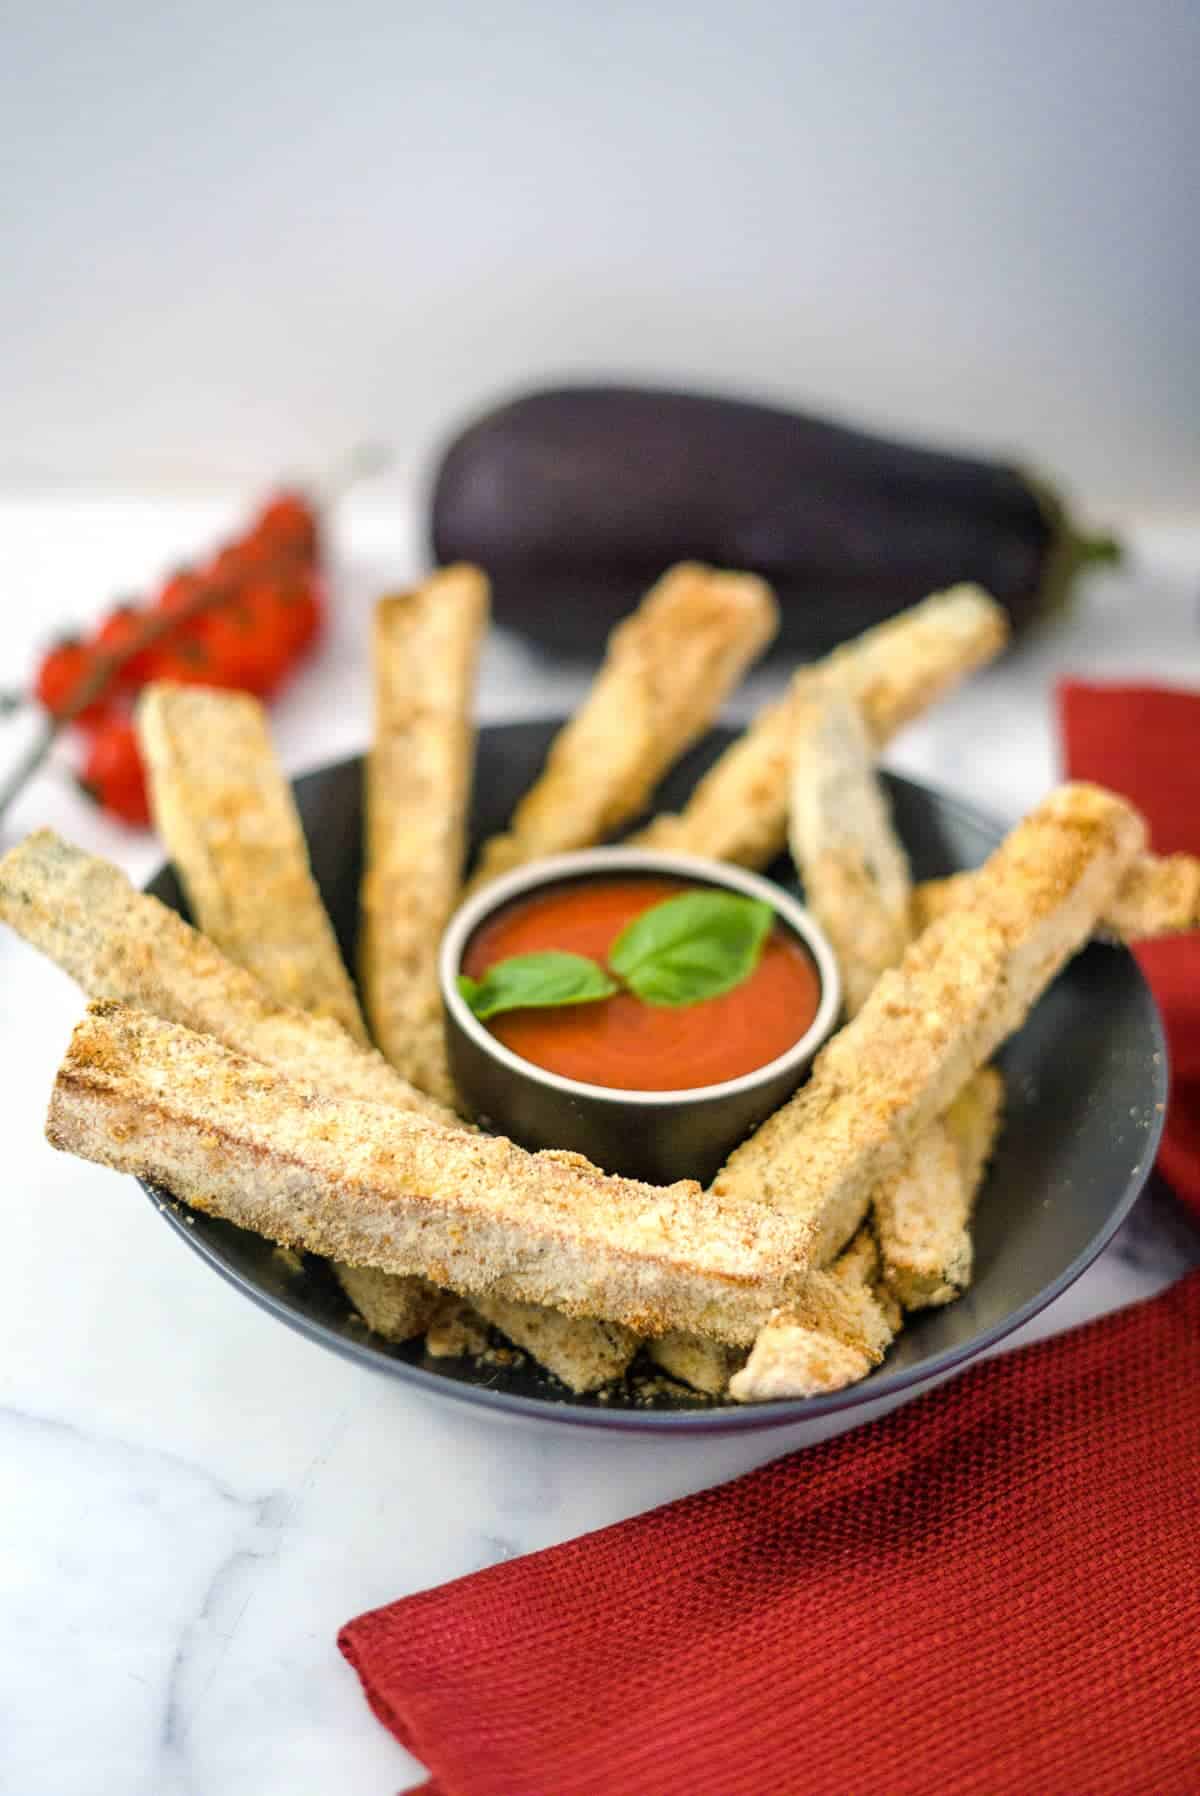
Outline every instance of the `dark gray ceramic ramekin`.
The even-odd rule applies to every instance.
[[[708,1183],[733,1147],[794,1093],[837,1020],[842,1002],[837,965],[828,940],[803,905],[778,885],[739,868],[691,856],[613,846],[540,859],[490,883],[460,908],[446,931],[438,964],[451,1069],[456,1086],[477,1119],[528,1147],[574,1149],[605,1170],[658,1183],[689,1177]],[[820,980],[819,1005],[811,1025],[785,1053],[739,1078],[689,1090],[626,1091],[580,1082],[532,1064],[505,1047],[471,1011],[456,987],[463,956],[473,935],[488,918],[517,899],[566,883],[633,874],[666,875],[763,899],[810,953]]]

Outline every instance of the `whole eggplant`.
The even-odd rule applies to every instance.
[[[779,648],[799,657],[818,654],[938,589],[964,579],[978,582],[1007,607],[1016,630],[1063,601],[1081,564],[1118,554],[1112,539],[1081,538],[1051,488],[1013,466],[894,441],[823,419],[736,399],[646,388],[582,385],[535,392],[493,408],[462,431],[442,453],[432,491],[432,547],[436,561],[473,560],[489,572],[495,619],[565,653],[598,653],[611,627],[670,563],[688,558],[758,572],[771,582],[782,604]]]

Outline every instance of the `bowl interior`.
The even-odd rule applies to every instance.
[[[268,1241],[216,1220],[168,1204],[161,1211],[194,1250],[280,1319],[331,1348],[422,1386],[505,1410],[607,1426],[708,1432],[775,1425],[874,1399],[949,1368],[1023,1322],[1078,1276],[1117,1227],[1149,1174],[1161,1129],[1167,1077],[1165,1048],[1154,1002],[1131,953],[1092,944],[1069,965],[1001,1056],[1009,1095],[1005,1127],[980,1200],[975,1222],[976,1274],[972,1288],[956,1303],[912,1316],[883,1365],[861,1383],[831,1397],[738,1408],[662,1400],[636,1408],[572,1397],[530,1361],[480,1370],[467,1362],[426,1360],[420,1342],[390,1347],[356,1324],[333,1277],[316,1261],[297,1276]],[[308,775],[296,787],[314,870],[349,966],[355,966],[361,850],[361,763],[355,758]],[[1002,828],[959,802],[896,776],[886,776],[895,819],[918,880],[980,863],[999,838]],[[538,772],[559,720],[484,727],[479,736],[472,822],[473,845],[501,827]],[[733,731],[716,729],[674,769],[659,791],[660,808],[679,808],[695,781],[732,738]],[[177,909],[186,909],[169,867],[148,888]],[[786,860],[768,872],[792,892],[800,889]]]

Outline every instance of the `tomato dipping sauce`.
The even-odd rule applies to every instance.
[[[751,976],[729,991],[679,1008],[650,1005],[626,991],[598,1001],[556,1008],[515,1010],[494,1016],[484,1026],[514,1054],[562,1077],[619,1090],[664,1091],[693,1089],[732,1080],[766,1065],[798,1042],[815,1019],[821,996],[820,976],[804,943],[777,919]],[[554,949],[573,952],[605,964],[607,952],[625,925],[652,905],[698,887],[692,882],[651,875],[575,880],[517,899],[484,921],[470,938],[462,958],[462,972],[477,980],[495,963],[513,956]]]

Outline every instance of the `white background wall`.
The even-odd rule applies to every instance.
[[[1200,499],[1198,0],[975,0],[615,0],[310,3],[12,0],[1,10],[0,484],[93,481],[178,488],[314,467],[365,434],[395,445],[400,478],[465,410],[515,384],[605,372],[739,388],[947,439],[1023,450],[1099,499],[1185,510]]]

